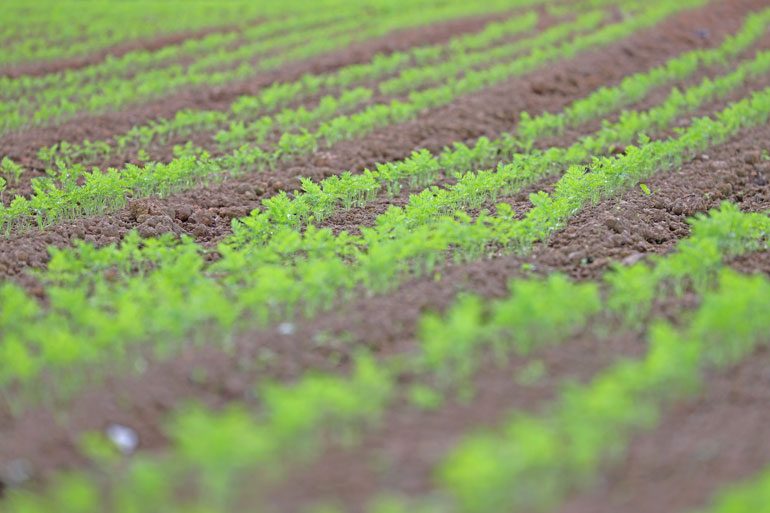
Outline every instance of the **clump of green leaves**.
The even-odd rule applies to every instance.
[[[15,162],[7,156],[0,161],[0,177],[5,178],[5,181],[14,184],[18,183],[23,173],[23,167]]]

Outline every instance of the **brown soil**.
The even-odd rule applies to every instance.
[[[763,126],[747,134],[742,138],[721,146],[700,156],[673,173],[658,175],[645,182],[653,194],[648,197],[639,189],[634,189],[618,200],[606,202],[578,213],[576,217],[548,247],[558,251],[538,258],[540,264],[550,268],[571,268],[570,273],[575,278],[588,279],[597,278],[612,261],[633,261],[643,254],[665,252],[680,238],[689,232],[689,226],[685,221],[687,217],[717,207],[722,200],[736,201],[745,211],[764,211],[770,209],[770,164],[759,157],[770,135],[770,127]],[[629,215],[630,201],[644,206],[640,209],[633,209],[634,215]]]
[[[316,318],[235,336],[231,351],[212,344],[185,344],[172,361],[147,357],[147,367],[140,376],[132,370],[134,361],[82,373],[81,379],[99,378],[98,385],[85,386],[64,408],[34,407],[15,417],[0,405],[0,494],[9,471],[21,462],[38,482],[61,470],[89,464],[77,448],[80,435],[118,422],[137,430],[142,451],[159,451],[168,444],[161,429],[169,413],[190,398],[215,408],[237,399],[258,409],[252,390],[257,379],[293,380],[309,369],[345,373],[355,348],[365,346],[381,358],[416,350],[416,322],[425,311],[444,311],[461,290],[496,299],[507,294],[507,283],[512,277],[561,271],[579,280],[599,279],[614,262],[633,263],[649,255],[669,252],[690,230],[685,218],[729,199],[749,211],[770,210],[770,163],[761,157],[770,137],[770,125],[741,133],[739,137],[696,157],[676,171],[661,173],[647,181],[651,196],[636,188],[581,211],[547,243],[536,244],[531,254],[517,257],[491,250],[489,258],[465,264],[446,264],[436,277],[411,278],[391,293],[377,296],[363,294]],[[766,6],[765,1],[723,2],[676,18],[601,51],[588,53],[424,114],[414,122],[388,128],[269,173],[236,178],[165,198],[136,201],[128,209],[96,219],[86,219],[0,241],[0,278],[15,277],[32,289],[34,280],[21,276],[25,269],[46,265],[46,244],[65,246],[77,237],[99,244],[117,241],[132,227],[147,235],[168,231],[192,234],[209,245],[228,233],[229,219],[255,208],[263,196],[295,188],[298,175],[318,178],[404,156],[417,147],[435,150],[454,141],[470,142],[482,135],[494,136],[513,127],[522,109],[534,113],[556,110],[595,89],[689,49],[718,43],[727,32],[735,31],[746,11]],[[276,511],[295,511],[325,497],[358,511],[376,493],[392,491],[413,495],[433,491],[432,470],[461,435],[476,427],[498,424],[511,409],[539,412],[554,396],[564,379],[586,380],[617,358],[638,356],[644,349],[641,333],[614,333],[604,340],[588,330],[561,344],[499,367],[488,361],[475,379],[476,398],[471,404],[452,400],[438,411],[421,411],[400,400],[389,409],[384,423],[366,433],[361,445],[345,448],[329,443],[316,461],[293,471],[286,482],[265,489]],[[710,373],[700,396],[669,408],[656,430],[635,437],[624,460],[606,470],[597,488],[571,498],[561,511],[572,513],[679,511],[703,505],[715,489],[756,472],[770,462],[770,448],[765,435],[768,395],[764,390],[769,351],[765,348],[727,372]],[[322,70],[370,58],[374,51],[445,39],[481,21],[462,21],[367,44],[305,64],[301,72]],[[354,209],[329,220],[331,227],[350,229],[368,222],[389,203],[380,199],[365,209]],[[768,251],[731,260],[730,265],[742,271],[770,273]],[[229,90],[182,97],[179,104],[223,105],[239,93]],[[516,373],[534,359],[542,361],[548,371],[543,379],[528,385],[516,380]],[[661,303],[655,313],[680,320],[679,310],[698,301],[690,296],[681,304]],[[2,138],[19,151],[28,151],[45,138],[70,133],[40,130],[34,146]],[[115,116],[118,127],[161,114],[137,110],[131,119]],[[528,207],[524,193],[507,198],[521,213]],[[68,126],[77,137],[88,131],[86,117]],[[195,340],[220,340],[223,334],[202,328]],[[588,129],[583,126],[553,141],[557,144],[576,137]],[[94,131],[105,130],[110,119],[103,117]],[[723,100],[701,110],[705,112],[726,104]],[[301,66],[281,71],[300,74]],[[761,79],[750,87],[767,86]]]
[[[140,200],[126,209],[97,218],[80,219],[39,232],[31,232],[0,241],[0,276],[14,276],[29,267],[40,267],[47,262],[47,245],[67,246],[73,238],[80,238],[99,245],[117,241],[130,229],[136,228],[146,236],[169,231],[192,234],[201,242],[216,241],[229,232],[231,218],[245,215],[260,204],[261,199],[280,190],[291,190],[297,187],[299,175],[319,179],[347,169],[361,169],[375,163],[404,157],[417,148],[437,150],[455,141],[471,142],[483,135],[494,137],[514,126],[521,111],[535,114],[545,111],[558,111],[572,101],[588,94],[597,87],[616,83],[628,74],[657,65],[677,54],[708,44],[717,45],[726,34],[736,31],[745,13],[763,4],[758,0],[748,0],[740,3],[714,4],[707,8],[677,16],[656,27],[631,36],[625,41],[600,50],[583,54],[568,62],[555,63],[547,68],[463,98],[446,107],[431,110],[412,122],[385,128],[356,141],[345,141],[324,152],[292,163],[277,170],[228,179],[221,184],[211,184],[165,198]],[[397,45],[409,39],[402,38],[390,44]]]
[[[753,178],[757,172],[752,154],[770,135],[770,127],[764,127],[709,152],[710,160],[695,159],[676,172],[657,175],[647,183],[658,193],[652,198],[634,190],[583,211],[547,245],[538,246],[528,259],[502,257],[446,269],[440,282],[422,279],[404,286],[392,295],[356,303],[336,314],[344,316],[344,328],[353,338],[371,341],[373,335],[393,323],[393,314],[403,319],[389,338],[400,342],[413,336],[416,321],[423,310],[446,307],[459,290],[471,290],[490,298],[504,295],[508,280],[520,273],[523,261],[536,264],[538,273],[565,272],[578,279],[599,279],[613,261],[634,262],[650,254],[669,252],[678,240],[690,233],[684,217],[716,207],[723,198],[739,203],[744,210],[759,211],[770,209],[770,187],[755,185]],[[425,428],[413,408],[403,407],[390,416],[353,451],[330,446],[325,455],[306,468],[297,468],[273,498],[278,511],[299,511],[299,507],[323,499],[333,499],[358,511],[375,492],[392,492],[416,495],[430,490],[431,474],[445,449],[470,426],[489,425],[490,421],[483,416],[484,409],[474,399],[472,411],[452,408],[435,413],[436,423],[425,420]],[[624,498],[628,490],[640,491],[633,496],[641,500],[649,490],[636,486],[649,475],[634,474],[635,480],[627,485],[607,507],[598,507],[613,489],[612,481],[585,507],[574,512],[635,511]],[[611,359],[642,343],[638,340],[636,345],[611,344],[598,350],[574,353],[569,369],[577,369],[599,355]],[[659,304],[654,315],[677,320],[680,307],[693,307],[697,302],[692,296],[679,301]],[[516,392],[516,385],[509,380],[504,394],[493,384],[486,393],[497,394],[502,409],[504,402],[527,401]],[[581,345],[586,341],[579,337],[545,352],[558,355],[571,354],[573,342]],[[655,464],[659,456],[652,441],[646,446],[648,463]],[[384,473],[373,473],[373,464],[380,461],[394,462]],[[705,199],[704,194],[719,190],[729,183],[733,192]],[[742,257],[741,261],[769,261],[765,252]],[[654,507],[640,511],[661,511],[666,499],[655,500],[652,493]],[[413,302],[415,296],[419,298],[433,297],[430,303]],[[476,385],[479,398],[485,397],[484,387]],[[756,429],[754,439],[758,444],[763,431]],[[616,237],[619,227],[630,240]],[[555,386],[550,372],[545,387]],[[415,422],[401,424],[403,416]],[[422,287],[433,290],[432,294],[424,294]],[[496,412],[499,417],[511,409]],[[413,312],[405,320],[404,311]],[[669,463],[676,462],[676,456],[671,456]],[[486,369],[482,374],[496,375]],[[539,356],[547,363],[549,356]],[[382,319],[382,323],[374,324],[373,320]],[[452,423],[452,412],[458,414]],[[586,377],[600,368],[590,370]]]
[[[766,250],[761,252],[734,258],[730,260],[730,266],[737,271],[743,273],[762,273],[770,275],[770,251]]]
[[[142,376],[102,369],[108,377],[105,384],[81,392],[67,409],[70,422],[60,425],[49,408],[34,409],[15,419],[6,412],[0,419],[0,463],[22,458],[29,462],[37,476],[84,463],[76,448],[77,437],[86,430],[103,429],[112,422],[124,422],[138,431],[144,449],[156,449],[164,445],[160,421],[184,399],[194,397],[213,407],[234,399],[250,401],[249,391],[255,375],[286,380],[295,378],[308,368],[344,370],[357,341],[364,344],[382,357],[414,348],[415,324],[425,310],[443,311],[460,291],[470,291],[492,299],[505,296],[509,279],[522,275],[522,263],[533,264],[538,275],[559,270],[579,279],[597,279],[613,261],[635,262],[649,253],[664,253],[689,232],[685,217],[716,206],[723,198],[738,202],[746,210],[760,211],[770,208],[770,188],[758,178],[765,174],[764,162],[754,158],[770,134],[770,126],[744,134],[734,141],[708,151],[709,160],[699,157],[675,172],[663,173],[646,182],[655,193],[648,197],[636,189],[581,212],[546,245],[536,246],[530,257],[499,256],[462,265],[448,265],[441,273],[442,279],[417,278],[409,281],[391,294],[357,299],[313,320],[296,322],[293,335],[280,334],[278,329],[236,336],[234,353],[228,355],[216,349],[188,347],[177,360],[152,363]],[[197,368],[205,368],[208,379],[198,384],[189,378]],[[424,474],[421,483],[429,482],[430,466],[428,462],[410,472]],[[242,362],[271,361],[263,367],[243,367]],[[713,195],[713,191],[728,190],[732,192]]]

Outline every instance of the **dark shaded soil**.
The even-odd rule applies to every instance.
[[[70,421],[59,425],[50,410],[43,408],[30,411],[18,418],[11,418],[7,411],[0,416],[0,467],[22,457],[38,476],[84,463],[75,446],[80,432],[103,428],[114,422],[125,423],[138,431],[143,449],[157,449],[165,444],[161,429],[162,419],[184,399],[194,397],[215,408],[232,399],[251,400],[250,390],[255,376],[292,380],[308,368],[344,371],[356,345],[349,341],[360,341],[382,357],[414,349],[414,336],[417,319],[427,310],[443,311],[460,291],[471,291],[490,298],[505,296],[509,279],[524,274],[522,263],[534,264],[536,274],[561,271],[579,279],[597,279],[613,261],[634,262],[648,254],[669,252],[677,240],[689,232],[685,217],[715,206],[723,199],[735,200],[746,210],[770,209],[770,188],[761,179],[766,173],[764,160],[755,158],[770,135],[770,127],[762,127],[708,152],[708,159],[698,157],[678,171],[660,174],[647,182],[654,193],[648,197],[636,189],[579,213],[567,227],[527,257],[496,255],[489,259],[460,265],[449,265],[441,271],[441,280],[422,278],[410,280],[391,294],[357,299],[315,319],[290,325],[292,333],[277,329],[241,335],[234,340],[235,349],[230,355],[214,348],[204,349],[189,346],[177,360],[151,363],[143,375],[105,370],[107,383],[80,393],[68,408]],[[208,379],[195,383],[190,376],[196,368],[205,369]],[[429,482],[430,464],[409,471],[425,475],[418,482]],[[323,475],[305,477],[309,488],[313,479],[325,480]],[[360,492],[352,490],[351,500],[356,501]]]
[[[113,214],[66,223],[41,232],[31,232],[0,241],[0,276],[15,276],[28,267],[40,267],[47,262],[47,245],[67,246],[75,237],[97,244],[105,244],[119,240],[129,229],[136,228],[145,236],[171,231],[191,234],[204,243],[217,240],[230,231],[230,219],[245,215],[260,204],[261,199],[281,190],[291,190],[298,187],[298,176],[320,179],[347,169],[361,169],[375,163],[404,157],[417,148],[437,150],[455,141],[471,142],[483,135],[494,137],[513,127],[522,111],[536,114],[545,111],[558,111],[573,100],[585,96],[597,87],[616,83],[628,74],[652,67],[679,53],[699,47],[718,44],[726,34],[736,31],[745,13],[764,4],[758,0],[748,0],[744,2],[720,4],[674,17],[656,27],[631,36],[627,40],[598,51],[583,54],[568,62],[555,63],[542,70],[463,98],[449,106],[429,111],[415,121],[383,129],[356,141],[343,142],[326,151],[290,164],[274,172],[257,173],[198,188],[166,198],[139,200],[129,207]],[[390,43],[393,47],[409,42],[409,38],[399,38]]]

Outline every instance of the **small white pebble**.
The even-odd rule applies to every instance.
[[[285,323],[281,323],[278,327],[278,332],[283,335],[292,335],[295,331],[295,326],[293,323],[287,322],[283,322]]]
[[[134,452],[138,445],[138,435],[133,429],[119,424],[113,424],[108,427],[106,432],[108,437],[122,453],[127,455]]]

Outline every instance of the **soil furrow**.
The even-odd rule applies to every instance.
[[[577,214],[576,218],[550,242],[546,253],[535,252],[533,257],[546,267],[565,269],[576,279],[596,279],[612,261],[636,261],[642,254],[667,252],[675,241],[689,233],[689,225],[685,222],[686,218],[714,207],[724,200],[734,201],[747,211],[764,211],[770,209],[770,163],[760,156],[770,135],[770,127],[764,126],[749,132],[742,137],[697,157],[677,171],[654,177],[645,183],[653,193],[648,197],[640,188],[626,193],[621,201],[613,200],[587,209]]]
[[[197,188],[165,198],[152,198],[138,201],[117,213],[69,222],[38,232],[31,232],[0,241],[0,276],[15,276],[28,267],[39,267],[47,263],[47,245],[67,246],[75,239],[83,239],[96,244],[115,242],[131,229],[136,228],[145,236],[169,231],[193,234],[201,243],[216,240],[230,231],[230,219],[246,214],[259,205],[262,198],[281,190],[293,190],[299,185],[298,176],[320,179],[348,169],[357,170],[375,163],[404,157],[419,147],[435,151],[456,141],[471,142],[481,136],[495,137],[513,127],[522,111],[534,114],[546,111],[557,111],[576,99],[585,96],[599,86],[615,84],[628,74],[658,65],[673,56],[692,49],[719,44],[726,35],[737,31],[745,14],[764,5],[761,0],[747,0],[728,4],[713,4],[703,9],[676,16],[653,28],[631,36],[626,40],[598,51],[588,52],[568,61],[555,63],[544,69],[460,99],[449,106],[427,112],[417,120],[383,129],[361,139],[341,143],[328,150],[289,164],[274,172],[256,173]],[[150,220],[142,224],[139,219]]]
[[[254,376],[291,380],[309,368],[344,370],[355,345],[344,340],[361,341],[382,357],[414,349],[414,334],[419,316],[427,310],[444,311],[459,291],[471,291],[491,299],[505,296],[509,279],[523,274],[522,263],[533,264],[535,273],[564,272],[578,279],[597,279],[613,261],[634,262],[648,254],[669,252],[678,239],[690,233],[685,217],[718,205],[722,199],[729,199],[752,211],[770,209],[769,169],[759,153],[770,136],[770,126],[749,132],[687,163],[677,172],[665,173],[647,182],[653,193],[650,197],[636,189],[587,209],[578,215],[546,245],[538,245],[529,257],[501,256],[461,265],[449,265],[441,271],[441,279],[421,278],[411,280],[389,295],[360,298],[337,307],[333,312],[277,329],[244,334],[235,338],[233,353],[227,354],[213,347],[188,346],[174,361],[151,361],[143,375],[102,369],[108,378],[98,386],[83,390],[68,407],[68,424],[57,423],[54,412],[43,408],[33,409],[14,419],[6,411],[0,418],[0,461],[6,464],[20,458],[27,461],[37,476],[84,463],[76,447],[77,438],[85,431],[106,428],[111,422],[125,423],[138,431],[144,450],[163,448],[162,421],[181,400],[194,397],[214,407],[234,399],[249,400]],[[202,369],[208,378],[202,382],[193,381],[192,376]],[[413,472],[431,473],[429,463]],[[215,333],[203,338],[215,341]]]

